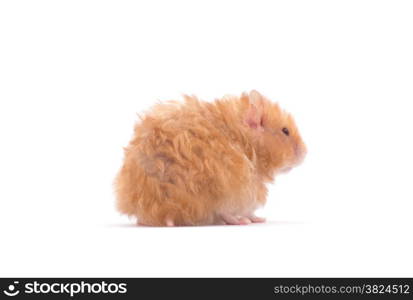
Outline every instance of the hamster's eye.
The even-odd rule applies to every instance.
[[[284,127],[283,129],[282,127],[282,132],[287,136],[289,136],[289,132],[288,128]]]

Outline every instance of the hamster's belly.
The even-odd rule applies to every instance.
[[[222,215],[241,216],[250,216],[261,204],[258,198],[258,184],[252,179],[251,183],[245,186],[240,190],[238,192],[226,197],[221,200],[221,205],[218,206],[215,212],[216,216],[218,217]]]

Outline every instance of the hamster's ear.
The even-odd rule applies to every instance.
[[[255,90],[252,90],[249,94],[249,106],[246,114],[246,118],[245,121],[248,126],[253,129],[263,129],[263,110],[264,112],[263,103],[263,99],[261,94]]]
[[[263,96],[257,91],[255,90],[251,90],[248,96],[249,96],[250,102],[257,103],[255,102],[262,101]]]

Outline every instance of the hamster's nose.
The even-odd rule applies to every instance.
[[[298,162],[302,162],[304,159],[307,152],[307,149],[305,145],[303,144],[296,144],[295,147],[295,154]]]

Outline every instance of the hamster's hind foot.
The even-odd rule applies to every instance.
[[[168,219],[165,220],[166,226],[169,227],[174,227],[175,225],[173,220],[168,218]]]
[[[247,225],[253,223],[263,223],[266,221],[265,218],[258,217],[254,215],[248,216],[235,216],[226,214],[222,214],[224,215],[221,215],[222,221],[227,225]]]
[[[224,215],[221,215],[222,220],[224,221],[226,225],[247,225],[251,223],[250,219],[246,217],[240,216],[234,216],[226,214],[222,214]]]
[[[254,223],[262,223],[266,222],[266,219],[261,217],[258,217],[254,215],[252,215],[248,217],[251,222]]]

